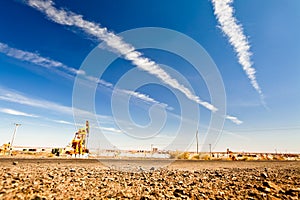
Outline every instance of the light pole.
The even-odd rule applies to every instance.
[[[198,144],[199,146],[198,141],[198,130],[197,128],[196,135],[196,151],[198,155]]]
[[[12,155],[12,151],[13,143],[15,139],[15,137],[17,130],[18,127],[22,125],[20,124],[16,123],[14,124],[15,126],[12,138],[10,146],[10,155]]]

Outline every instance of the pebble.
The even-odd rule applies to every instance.
[[[277,186],[277,185],[270,181],[264,181],[263,184],[265,186],[273,189],[277,191],[280,191],[281,189],[281,188]]]
[[[261,173],[261,177],[265,179],[268,178],[268,174],[266,172],[262,172],[264,173]]]
[[[150,170],[153,171],[156,169],[153,167],[151,167]]]
[[[17,166],[10,169],[6,166],[0,166],[0,199],[78,199],[177,199],[271,199],[300,199],[300,167],[290,168],[284,168],[280,167],[264,169],[263,167],[259,168],[226,168],[226,170],[214,169],[203,169],[186,171],[164,168],[145,170],[140,166],[133,171],[119,171],[95,166],[70,164],[50,165],[43,163],[36,164],[32,163],[26,164],[22,162]]]
[[[76,171],[73,167],[72,169],[71,167],[70,172],[75,172]]]

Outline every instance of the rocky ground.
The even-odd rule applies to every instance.
[[[123,165],[126,163],[126,170],[121,171],[115,165],[105,166],[97,161],[59,160],[20,160],[6,159],[0,161],[0,199],[241,199],[300,199],[300,162],[244,162],[240,161],[236,162],[200,161],[176,161],[165,167],[148,167],[139,166],[140,163],[130,160],[122,161]],[[149,162],[147,166],[150,166],[152,162]]]

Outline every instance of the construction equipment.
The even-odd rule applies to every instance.
[[[3,155],[7,155],[5,154],[9,153],[10,147],[11,146],[9,141],[8,143],[4,144],[0,147],[0,153],[3,153]]]
[[[72,149],[66,151],[67,154],[77,157],[81,157],[85,154],[89,153],[89,151],[87,148],[87,144],[89,132],[89,123],[90,122],[86,121],[86,125],[85,128],[81,128],[76,132],[74,137],[72,141],[70,147],[71,145]]]

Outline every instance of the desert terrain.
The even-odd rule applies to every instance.
[[[145,160],[129,159],[125,160],[111,159],[104,159],[100,160],[92,159],[48,159],[0,158],[0,199],[296,199],[300,199],[300,162],[294,161],[204,161],[182,160]]]

